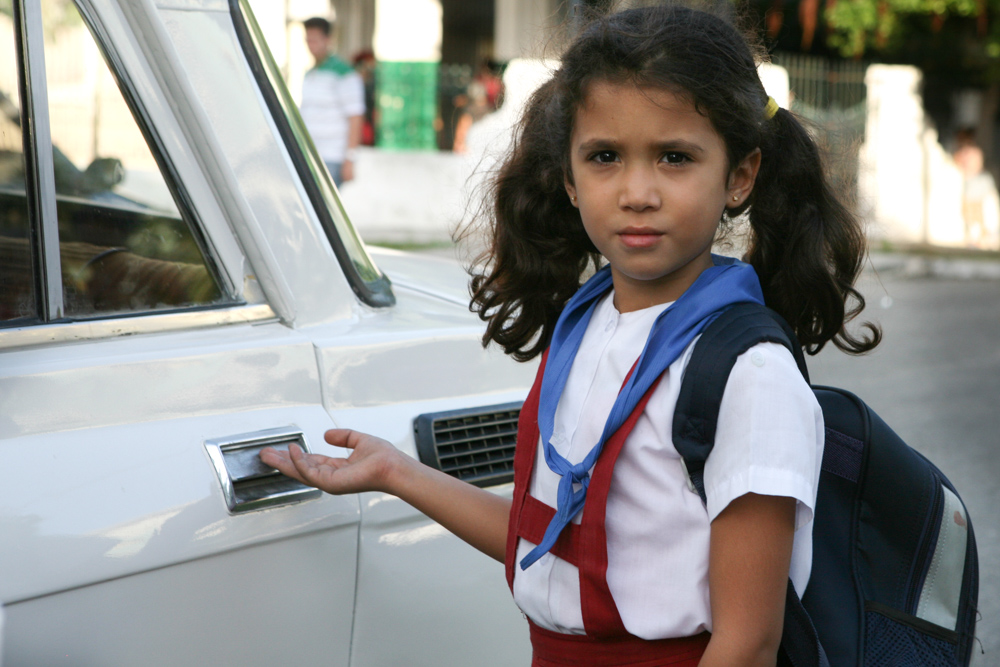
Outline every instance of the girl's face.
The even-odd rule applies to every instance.
[[[740,207],[750,194],[760,162],[760,151],[754,151],[733,169],[729,168],[725,143],[706,116],[699,114],[691,102],[664,90],[606,82],[591,83],[583,104],[577,110],[569,147],[572,182],[567,181],[565,189],[580,212],[587,235],[610,264],[615,288],[615,305],[622,313],[677,299],[711,263],[710,251],[724,208]]]

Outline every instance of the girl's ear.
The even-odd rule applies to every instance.
[[[571,202],[573,206],[578,208],[577,195],[574,183],[568,178],[564,180],[564,187]]]
[[[567,174],[569,173],[563,175],[563,187],[566,188],[566,194],[569,198],[570,203],[579,208],[580,208],[576,201],[576,187],[573,183],[573,174]]]
[[[760,166],[762,153],[760,149],[756,148],[750,153],[730,172],[727,189],[729,196],[726,206],[730,208],[738,208],[744,206],[752,191]]]

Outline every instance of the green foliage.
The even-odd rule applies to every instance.
[[[979,15],[995,8],[986,6],[988,1],[1000,8],[999,0],[839,0],[833,3],[829,1],[823,17],[831,29],[827,42],[845,57],[859,57],[867,52],[890,56],[899,52],[920,35],[925,41],[942,31],[947,24],[960,25],[976,23],[977,29],[962,31],[965,37],[971,37],[984,56],[990,53],[1000,54],[1000,34],[977,34]],[[961,45],[954,43],[951,48],[959,49]]]

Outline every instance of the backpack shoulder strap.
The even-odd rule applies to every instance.
[[[808,375],[802,351],[792,330],[779,314],[757,303],[739,303],[725,310],[702,332],[684,372],[678,399],[675,409],[672,431],[674,445],[684,461],[689,478],[700,496],[705,500],[703,477],[704,464],[713,447],[722,397],[731,369],[739,356],[760,342],[775,342],[783,345],[791,351],[801,372],[808,382]]]
[[[809,379],[802,350],[793,331],[780,315],[762,305],[754,303],[741,303],[726,309],[704,330],[696,344],[683,376],[673,424],[673,441],[684,462],[690,481],[704,502],[706,498],[703,477],[705,461],[713,448],[721,400],[731,369],[739,356],[760,342],[775,342],[783,345],[791,351],[807,383]],[[787,586],[784,625],[779,664],[790,664],[796,667],[829,667],[829,662],[810,617],[789,579]]]

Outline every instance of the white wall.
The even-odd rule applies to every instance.
[[[963,178],[951,157],[940,144],[937,133],[923,109],[920,87],[922,75],[917,68],[898,65],[872,65],[867,69],[868,107],[866,140],[861,149],[859,181],[861,214],[868,220],[870,237],[905,244],[925,244],[956,247],[971,246],[997,249],[1000,208],[995,187],[990,188],[984,201],[985,235],[967,234],[962,212]]]

